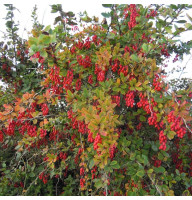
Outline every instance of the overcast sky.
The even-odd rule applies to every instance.
[[[102,3],[107,3],[107,1],[95,0],[94,2],[93,0],[87,1],[83,0],[79,0],[73,1],[75,0],[59,1],[56,0],[52,1],[36,1],[38,0],[30,1],[23,1],[19,0],[15,1],[7,1],[1,0],[0,5],[0,30],[5,32],[5,20],[2,19],[6,16],[6,9],[3,3],[12,3],[20,11],[15,11],[15,22],[19,21],[20,27],[19,34],[23,37],[27,39],[28,35],[26,30],[30,31],[32,26],[31,15],[33,8],[36,4],[38,9],[37,12],[38,16],[38,20],[45,25],[52,25],[57,14],[50,13],[51,10],[50,5],[52,4],[61,3],[64,11],[72,11],[77,14],[77,13],[82,12],[86,10],[89,16],[96,16],[102,19],[101,14],[99,13],[107,11],[107,9],[102,7]],[[185,77],[192,78],[192,60],[188,61],[190,56],[190,55],[184,57],[184,59],[181,63],[180,61],[173,64],[171,59],[168,65],[169,65],[168,69],[179,66],[184,66],[188,63],[185,71],[184,72],[181,77]],[[136,0],[130,2],[122,0],[114,1],[115,0],[110,0],[110,3],[142,3],[143,5],[143,1]],[[185,41],[192,40],[192,30],[187,34],[183,34],[181,40]],[[152,3],[162,3],[166,4],[168,2],[163,0],[159,1],[154,0],[152,1],[144,1],[146,6]],[[176,3],[192,3],[191,0],[187,1],[182,1],[172,0],[168,3],[178,4]],[[175,72],[170,78],[175,78],[181,75]],[[188,15],[192,16],[192,11],[188,11]],[[0,42],[1,40],[2,33],[0,31]],[[188,18],[185,16],[186,20]]]

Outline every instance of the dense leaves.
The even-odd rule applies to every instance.
[[[1,89],[0,136],[0,173],[0,195],[191,195],[192,190],[191,113],[191,89],[190,84],[184,91],[179,88],[175,92],[171,92],[169,85],[165,80],[165,73],[160,67],[165,60],[169,60],[172,54],[177,54],[177,59],[182,59],[184,53],[190,53],[191,41],[183,43],[176,39],[181,33],[192,29],[191,18],[188,14],[189,22],[179,19],[182,11],[191,9],[191,5],[153,5],[146,7],[139,5],[122,5],[104,4],[110,11],[102,14],[104,18],[101,24],[96,17],[90,18],[86,12],[80,14],[78,21],[73,12],[64,12],[61,5],[52,5],[52,13],[58,13],[53,27],[49,26],[45,27],[37,22],[36,6],[32,15],[34,22],[28,41],[23,40],[17,35],[17,29],[12,17],[14,8],[12,5],[6,5],[9,13],[6,19],[10,40],[2,44],[0,67],[2,81],[7,84],[7,88]]]

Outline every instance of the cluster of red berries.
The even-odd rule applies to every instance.
[[[89,75],[88,79],[88,83],[91,84],[93,84],[93,76],[91,75]]]
[[[179,158],[180,156],[178,152],[174,152],[172,155],[172,159],[174,164],[175,164],[175,168],[179,170],[180,173],[184,172],[183,168],[183,164],[182,159]]]
[[[78,79],[76,82],[76,89],[78,92],[81,88],[81,84],[82,85],[81,79]]]
[[[124,66],[120,65],[119,66],[118,74],[123,73],[125,77],[126,75],[127,77],[128,71],[128,66]]]
[[[0,142],[2,143],[4,140],[4,136],[2,131],[0,129]]]
[[[133,91],[128,91],[125,96],[125,102],[127,107],[133,107],[134,105],[135,92]]]
[[[154,79],[153,80],[153,85],[155,90],[157,91],[161,91],[162,89],[160,80],[159,75],[156,74]]]
[[[124,51],[125,53],[129,52],[130,54],[131,50],[128,46],[125,46]]]
[[[155,160],[154,162],[154,166],[158,168],[159,167],[161,166],[162,161],[160,160]]]
[[[112,161],[114,157],[116,152],[116,146],[113,144],[109,149],[110,158]]]
[[[159,149],[162,150],[166,150],[166,147],[167,137],[165,136],[163,131],[160,131],[159,136],[160,145]]]
[[[56,94],[60,94],[62,90],[63,89],[59,87],[62,83],[62,82],[61,78],[59,74],[60,74],[60,68],[56,66],[55,65],[52,69],[51,67],[51,71],[48,79],[52,80],[51,81],[51,86],[52,92]],[[48,84],[47,87],[49,86]]]
[[[73,70],[69,70],[67,71],[67,75],[68,76],[64,77],[63,84],[63,88],[66,90],[71,89],[71,85],[73,80]]]
[[[43,115],[45,116],[49,113],[49,109],[46,103],[42,104],[41,105],[41,110]]]
[[[97,150],[98,148],[98,144],[101,143],[102,143],[102,141],[101,137],[99,133],[97,133],[96,138],[95,136],[93,147],[94,145],[94,150]]]
[[[149,42],[151,41],[151,37],[146,36],[146,34],[144,32],[142,35],[142,41],[144,40],[148,40],[146,41]]]
[[[84,41],[78,41],[78,44],[77,42],[75,46],[79,49],[81,49],[79,50],[83,49],[84,45]]]
[[[14,185],[15,188],[22,187],[20,188],[24,188],[24,185],[22,181],[20,183],[16,182]]]
[[[115,63],[111,65],[112,71],[115,72],[116,72],[118,68],[120,63],[118,59],[115,59],[114,62]]]
[[[148,119],[149,126],[150,125],[154,125],[155,127],[159,126],[157,124],[157,114],[155,113],[151,113],[151,115]]]
[[[116,95],[113,95],[112,98],[112,102],[117,104],[118,107],[120,107],[120,96]]]
[[[150,114],[152,110],[153,113],[153,107],[149,105],[149,103],[147,99],[146,99],[142,93],[139,94],[140,100],[137,104],[137,105],[139,108],[143,108],[146,112],[148,114]]]
[[[67,111],[68,118],[71,119],[73,118],[73,114],[74,114],[72,110],[73,109],[71,109]]]
[[[85,184],[85,179],[83,178],[80,179],[80,184],[81,188],[83,188]]]
[[[94,35],[92,38],[92,40],[94,43],[94,44],[98,46],[101,42],[100,38],[99,40],[97,36],[98,35]]]
[[[81,55],[80,55],[78,56],[77,57],[77,61],[79,65],[84,67],[85,68],[91,67],[92,66],[92,62],[90,57],[87,55],[86,55],[84,59],[83,59]]]
[[[142,125],[141,121],[136,127],[137,130],[140,130],[142,126]]]
[[[91,42],[89,37],[84,41],[86,42],[82,41],[77,41],[79,42],[75,44],[71,49],[72,53],[75,53],[75,49],[77,48],[81,50],[84,48],[86,49],[90,49],[91,45]]]
[[[181,117],[178,117],[174,116],[174,111],[171,111],[168,115],[168,119],[167,119],[170,124],[171,122],[171,130],[176,132],[176,133],[179,138],[183,138],[183,137],[186,133],[186,128],[181,126],[183,125],[183,122],[182,120]]]
[[[180,119],[180,117],[178,117],[176,121],[171,124],[171,130],[176,132],[176,133],[179,138],[183,138],[183,137],[186,133],[186,128],[184,127],[180,127],[184,124],[183,123]]]
[[[60,70],[60,68],[55,65],[52,69],[51,67],[51,73],[50,71],[49,77],[52,82],[53,85],[60,85],[61,81],[59,76]]]
[[[59,158],[62,160],[66,160],[68,156],[67,157],[67,153],[61,152],[60,151]]]
[[[88,131],[88,142],[93,143],[94,141],[93,137],[93,133],[89,130]]]
[[[27,128],[27,132],[30,137],[36,137],[37,135],[37,127],[32,125],[28,124]]]
[[[103,70],[99,72],[97,76],[97,80],[100,82],[103,82],[105,79],[105,70],[104,72]]]
[[[45,138],[41,138],[43,139],[39,139],[36,143],[36,146],[38,149],[44,145],[45,146],[47,146],[48,142],[49,141]]]
[[[71,54],[77,53],[76,52],[76,47],[73,45],[70,49]]]
[[[78,156],[81,155],[82,151],[83,153],[83,148],[79,148],[78,151]]]
[[[10,136],[14,135],[16,123],[13,119],[11,122],[10,120],[8,127],[6,131],[6,134]]]
[[[190,166],[189,171],[189,176],[192,177],[192,158],[190,158],[191,161],[189,165]]]
[[[72,109],[67,112],[69,120],[70,118],[72,122],[71,124],[73,129],[78,129],[78,132],[83,134],[88,133],[88,126],[82,121],[77,121],[75,116],[74,118],[73,115],[74,114],[72,110]]]
[[[155,17],[157,15],[157,11],[153,10],[152,9],[150,13],[146,15],[146,18]]]
[[[97,166],[93,166],[95,167],[91,170],[92,178],[93,179],[97,178],[96,174],[97,168]]]
[[[85,171],[83,167],[81,167],[80,170],[80,176],[84,176]]]
[[[164,46],[160,45],[161,50],[161,54],[165,56],[165,57],[169,57],[171,55],[169,54],[167,49],[165,49],[165,44],[162,45]]]
[[[174,64],[177,60],[178,62],[179,57],[178,53],[173,60],[173,62]]]
[[[10,73],[11,69],[11,67],[10,67],[6,64],[5,63],[2,65],[2,69],[8,73]]]
[[[137,13],[136,5],[135,4],[131,4],[129,8],[128,9],[131,13],[130,17],[130,21],[128,23],[129,29],[132,30],[132,28],[136,26],[136,17],[140,15]]]
[[[53,127],[53,129],[49,136],[49,140],[52,141],[52,140],[55,141],[58,135],[58,129],[57,131],[55,127]]]
[[[87,125],[82,121],[78,121],[78,132],[84,134],[88,132]]]
[[[47,135],[47,131],[43,129],[40,129],[40,137],[43,138]]]
[[[48,180],[48,178],[49,176],[44,174],[44,172],[43,172],[39,175],[39,179],[43,181],[44,184],[46,184]]]
[[[40,52],[36,52],[33,56],[31,56],[30,60],[33,61],[34,59],[38,59],[38,62],[42,64],[42,62],[43,64],[45,59],[41,56],[40,57]]]
[[[95,67],[95,71],[93,72],[97,75],[97,79],[99,82],[103,82],[105,79],[105,71],[103,70],[96,64]]]
[[[91,42],[89,36],[85,41],[84,47],[87,49],[90,49],[91,45]]]

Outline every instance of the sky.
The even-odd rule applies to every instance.
[[[107,12],[108,10],[106,8],[102,7],[102,3],[108,3],[107,0],[103,1],[99,0],[94,1],[92,0],[88,1],[82,0],[77,1],[71,0],[65,0],[61,1],[57,0],[51,1],[40,1],[35,0],[31,1],[24,1],[20,0],[14,1],[9,1],[1,0],[0,5],[0,42],[2,35],[1,31],[5,31],[5,20],[2,19],[6,16],[6,11],[4,3],[11,3],[20,11],[15,11],[15,22],[19,21],[20,26],[19,34],[26,39],[28,38],[27,30],[30,31],[32,26],[32,21],[31,15],[33,8],[36,4],[38,9],[37,12],[39,22],[46,26],[54,23],[54,18],[58,15],[50,13],[51,9],[50,5],[54,4],[61,3],[64,11],[72,11],[77,14],[86,10],[90,17],[95,16],[102,20],[103,17],[101,15],[102,12]],[[175,78],[179,78],[185,77],[192,78],[192,59],[189,59],[191,55],[184,56],[184,61],[179,61],[173,64],[172,62],[173,58],[169,60],[168,67],[164,70],[169,71],[174,67],[186,65],[186,68],[180,77],[180,73],[175,73],[171,75],[168,79]],[[124,4],[129,3],[138,3],[148,5],[151,3],[162,3],[166,4],[168,2],[163,0],[159,1],[154,0],[152,1],[146,1],[136,0],[132,1],[118,0],[119,1],[110,0],[109,2],[112,3]],[[182,35],[181,40],[184,41],[192,40],[192,30],[188,33]],[[177,4],[182,2],[175,0],[169,0],[169,3]],[[181,3],[192,3],[191,0],[185,1],[185,0]],[[192,11],[187,13],[192,17]],[[184,18],[188,19],[187,18],[184,13]],[[191,53],[192,55],[192,50]]]

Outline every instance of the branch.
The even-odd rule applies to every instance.
[[[154,181],[151,176],[148,175],[148,176],[152,183],[155,187],[157,191],[160,195],[161,196],[163,196],[161,191],[159,187]]]
[[[187,124],[185,119],[182,117],[182,119],[186,127],[189,131],[192,135],[192,129],[191,131]],[[175,100],[178,106],[180,106],[180,105],[177,100],[175,96]]]
[[[161,191],[159,187],[155,182],[150,175],[147,174],[152,183],[155,187],[157,191],[160,195],[161,196],[163,196]],[[143,167],[138,161],[136,161],[138,165],[142,166]]]
[[[183,68],[180,74],[178,79],[180,79],[181,75],[182,75],[184,70],[188,64],[192,57],[192,53],[186,64]]]
[[[30,185],[27,189],[28,190],[23,190],[24,195],[27,195],[27,193],[31,187],[37,180],[38,179],[40,174],[45,171],[47,170],[45,168],[44,170],[39,173],[39,174],[35,179]]]

